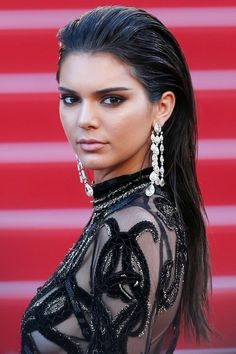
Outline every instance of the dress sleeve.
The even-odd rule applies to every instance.
[[[157,291],[163,257],[160,245],[160,240],[163,236],[160,226],[154,217],[144,210],[136,206],[123,210],[108,218],[99,232],[96,250],[93,261],[91,275],[92,295],[93,293],[92,316],[93,335],[89,345],[88,353],[139,354],[148,353],[153,320],[157,309]]]

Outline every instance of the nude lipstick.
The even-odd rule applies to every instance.
[[[94,139],[80,139],[78,142],[78,143],[80,146],[81,150],[85,151],[86,152],[95,152],[99,150],[104,147],[105,143],[102,142],[98,140]]]

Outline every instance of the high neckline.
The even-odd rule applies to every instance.
[[[94,183],[92,187],[93,187],[94,195],[94,200],[96,200],[114,191],[120,187],[124,187],[128,185],[134,185],[132,184],[138,181],[141,182],[145,182],[149,181],[149,176],[153,168],[149,167],[144,169],[137,172],[131,174],[127,174],[112,178],[99,183]]]
[[[120,202],[137,192],[140,192],[145,189],[149,185],[150,181],[149,177],[152,170],[152,168],[150,167],[137,172],[116,177],[93,185],[94,198],[93,203],[94,207],[94,211],[100,211],[105,210],[114,205],[118,202]]]

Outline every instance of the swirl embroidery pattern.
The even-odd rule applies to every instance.
[[[94,293],[96,294],[93,311],[93,319],[96,330],[94,336],[95,345],[91,345],[90,350],[96,348],[99,353],[127,353],[127,336],[138,336],[142,335],[148,320],[150,307],[148,300],[150,289],[150,283],[149,272],[145,257],[137,241],[137,239],[143,231],[150,231],[154,236],[155,242],[158,238],[157,231],[155,227],[152,223],[145,221],[139,223],[134,226],[127,232],[121,232],[116,220],[112,218],[106,221],[109,231],[110,238],[104,246],[100,254],[95,273]],[[119,314],[113,320],[111,314],[102,301],[102,297],[104,293],[113,298],[121,299],[126,305]],[[121,263],[121,269],[117,271],[119,263]]]

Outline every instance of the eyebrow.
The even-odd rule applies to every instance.
[[[109,87],[111,88],[107,88],[100,90],[96,91],[95,94],[103,94],[115,91],[127,91],[132,89],[125,87]],[[58,89],[60,91],[69,93],[77,95],[79,94],[75,91],[64,87],[59,86]]]

